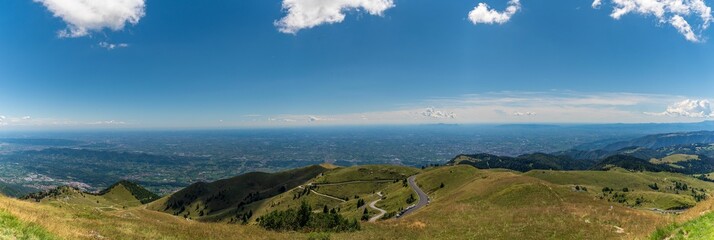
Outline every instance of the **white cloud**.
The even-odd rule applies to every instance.
[[[309,122],[313,122],[322,121],[323,119],[319,117],[315,116],[309,116],[308,119]]]
[[[673,27],[674,27],[683,35],[684,35],[687,40],[694,42],[699,42],[699,39],[692,29],[688,22],[682,17],[678,15],[676,15],[671,18],[670,23]]]
[[[101,42],[97,45],[100,47],[104,48],[108,50],[112,50],[116,48],[125,48],[129,46],[128,44],[124,43],[117,43],[117,44],[105,42]]]
[[[696,42],[701,42],[702,38],[701,34],[697,34],[685,17],[690,17],[692,14],[699,18],[701,22],[698,26],[696,30],[701,32],[707,29],[714,18],[711,12],[711,7],[707,6],[704,0],[612,0],[613,10],[610,15],[613,19],[619,19],[623,16],[632,13],[648,16],[655,16],[661,24],[668,23],[672,26],[689,41]],[[601,0],[594,0],[592,4],[593,8],[598,8],[601,4]]]
[[[128,124],[126,122],[113,120],[109,120],[107,121],[100,121],[90,122],[86,124],[88,125],[124,125]]]
[[[513,15],[519,11],[521,7],[519,0],[510,0],[506,9],[502,12],[500,12],[490,8],[486,3],[479,3],[473,10],[469,12],[468,17],[470,21],[474,24],[495,24],[493,23],[503,24],[509,21]]]
[[[421,113],[422,116],[430,118],[441,119],[454,119],[456,115],[452,112],[447,112],[439,110],[436,110],[436,109],[432,107],[428,107],[422,112]]]
[[[282,6],[283,10],[287,12],[286,16],[275,22],[275,26],[277,26],[280,32],[294,34],[303,29],[311,28],[319,25],[326,24],[341,23],[345,17],[345,11],[352,10],[363,10],[372,15],[382,16],[385,11],[395,6],[393,0],[283,0]]]
[[[93,31],[100,31],[106,28],[115,31],[123,29],[127,23],[135,25],[145,14],[145,0],[33,0],[42,4],[57,17],[62,19],[67,25],[66,29],[58,31],[58,36],[63,37],[81,37],[89,35]]]
[[[708,100],[693,100],[687,99],[680,102],[675,103],[667,107],[666,112],[656,113],[647,113],[653,115],[667,116],[680,117],[701,118],[705,118],[714,117],[714,113]]]
[[[591,6],[596,9],[600,7],[602,4],[602,0],[594,0]]]
[[[537,114],[533,112],[514,112],[513,115],[516,116],[534,116]]]

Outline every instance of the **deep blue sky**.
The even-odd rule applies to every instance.
[[[220,125],[219,120],[231,121],[230,125],[240,125],[249,114],[261,121],[273,116],[334,115],[428,107],[430,99],[492,93],[546,92],[559,96],[561,90],[581,94],[628,93],[675,96],[700,99],[712,98],[714,86],[714,51],[710,42],[695,43],[687,41],[671,26],[659,24],[654,17],[628,15],[619,20],[611,19],[608,8],[592,9],[588,0],[523,0],[521,11],[505,24],[473,25],[466,17],[479,1],[398,0],[382,17],[352,10],[343,22],[303,30],[294,35],[279,32],[273,23],[285,15],[279,0],[147,1],[145,17],[120,31],[103,30],[81,38],[59,38],[56,32],[67,27],[63,20],[55,17],[41,4],[28,0],[4,1],[0,10],[0,114],[9,118],[27,116],[37,119],[85,122],[115,120],[139,126],[211,127]],[[97,46],[98,42],[127,43],[130,47],[108,50]],[[504,9],[506,1],[485,1],[496,9]],[[706,39],[710,34],[705,30],[702,34]]]

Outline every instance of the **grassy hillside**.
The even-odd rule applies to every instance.
[[[336,183],[352,181],[363,181],[386,180],[399,180],[404,179],[419,172],[416,168],[392,165],[364,165],[362,166],[357,166],[342,168],[337,168],[324,174],[323,176],[316,179],[314,183]]]
[[[377,193],[382,192],[384,200],[378,202],[377,206],[391,213],[390,217],[394,217],[397,211],[408,206],[405,200],[407,199],[412,190],[402,184],[402,180],[422,171],[412,167],[389,165],[367,165],[332,169],[313,179],[301,186],[292,189],[275,197],[251,204],[245,207],[253,212],[253,218],[277,210],[284,210],[298,206],[302,201],[306,201],[314,209],[322,209],[326,206],[330,209],[335,209],[348,218],[355,218],[360,219],[365,208],[373,212],[366,206],[371,202],[380,198]],[[357,207],[360,201],[364,201],[364,205]]]
[[[590,195],[607,201],[616,202],[628,206],[646,209],[652,208],[665,209],[679,209],[690,208],[703,199],[696,199],[703,195],[707,196],[714,191],[714,183],[702,181],[683,174],[664,172],[633,172],[621,169],[615,169],[610,171],[549,171],[535,170],[525,173],[524,175],[541,179],[552,183],[571,186],[585,187]],[[610,190],[604,191],[605,187]]]
[[[309,203],[315,212],[321,212],[324,206],[334,209],[347,218],[359,218],[366,206],[357,207],[357,202],[363,200],[367,203],[381,198],[375,193],[380,192],[385,196],[376,205],[392,213],[408,205],[405,200],[414,192],[400,180],[376,181],[369,178],[373,174],[402,177],[410,173],[416,174],[416,183],[430,195],[431,203],[413,214],[397,219],[393,218],[373,223],[363,222],[361,231],[326,234],[332,239],[644,239],[659,227],[665,227],[675,222],[684,222],[714,208],[714,202],[711,198],[698,202],[690,195],[692,189],[714,190],[714,183],[704,182],[685,175],[671,173],[633,172],[618,169],[610,171],[559,171],[537,170],[524,173],[500,170],[481,170],[470,166],[458,165],[420,169],[400,167],[387,167],[382,171],[379,166],[321,169],[313,167],[294,170],[256,179],[256,175],[240,178],[243,183],[231,182],[235,186],[267,186],[268,183],[299,178],[295,174],[315,174],[311,178],[294,185],[281,193],[243,205],[243,210],[253,212],[253,218],[274,211],[297,207],[303,202]],[[149,209],[166,203],[167,197],[145,205],[108,208],[98,208],[95,200],[114,202],[126,196],[133,196],[129,190],[122,186],[110,191],[115,197],[105,196],[101,199],[65,194],[60,197],[43,199],[42,203],[16,200],[0,196],[0,208],[26,224],[34,224],[63,239],[234,239],[238,236],[244,239],[308,239],[316,233],[267,231],[251,221],[246,225],[198,221]],[[664,214],[650,211],[649,207],[665,208],[669,202],[690,201],[692,208],[679,215]],[[601,189],[605,187],[618,189],[606,195],[610,197],[628,187],[626,203],[608,201]],[[632,207],[634,196],[652,199],[648,206]],[[346,201],[324,195],[353,195]],[[653,190],[649,185],[658,184],[659,190]],[[681,190],[684,183],[689,190]],[[316,185],[328,182],[334,185]],[[280,181],[272,178],[280,176]],[[225,221],[230,218],[215,219]]]
[[[23,239],[32,240],[36,239],[40,240],[46,240],[57,239],[54,236],[41,227],[35,224],[29,224],[21,221],[6,211],[1,209],[0,210],[0,239]]]
[[[249,212],[246,206],[254,202],[273,197],[308,181],[328,170],[322,166],[315,165],[307,167],[275,173],[254,172],[210,183],[197,183],[149,204],[149,209],[161,211],[186,218],[209,221],[219,221],[236,219]]]
[[[451,160],[449,164],[454,165],[458,164],[469,165],[482,169],[504,168],[523,172],[534,169],[559,170],[566,170],[587,169],[595,163],[589,160],[575,160],[568,156],[560,155],[561,156],[541,153],[528,154],[515,157],[499,156],[481,153],[482,154],[464,155],[460,155]]]

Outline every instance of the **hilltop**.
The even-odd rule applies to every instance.
[[[159,199],[157,195],[145,189],[139,185],[130,181],[122,180],[97,193],[86,192],[74,187],[66,186],[62,186],[44,191],[28,194],[20,198],[24,200],[31,200],[35,202],[72,204],[84,207],[95,207],[98,209],[112,209],[132,207],[138,206]]]

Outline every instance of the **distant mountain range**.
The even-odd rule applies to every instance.
[[[526,154],[516,157],[498,156],[484,153],[468,155],[460,155],[451,160],[448,164],[467,164],[481,169],[496,168],[504,168],[523,172],[535,169],[566,170],[605,170],[615,167],[639,171],[665,171],[692,174],[698,174],[714,172],[714,131],[699,131],[650,135],[625,141],[621,141],[609,144],[600,149],[586,150],[573,149],[549,154],[543,153]]]

